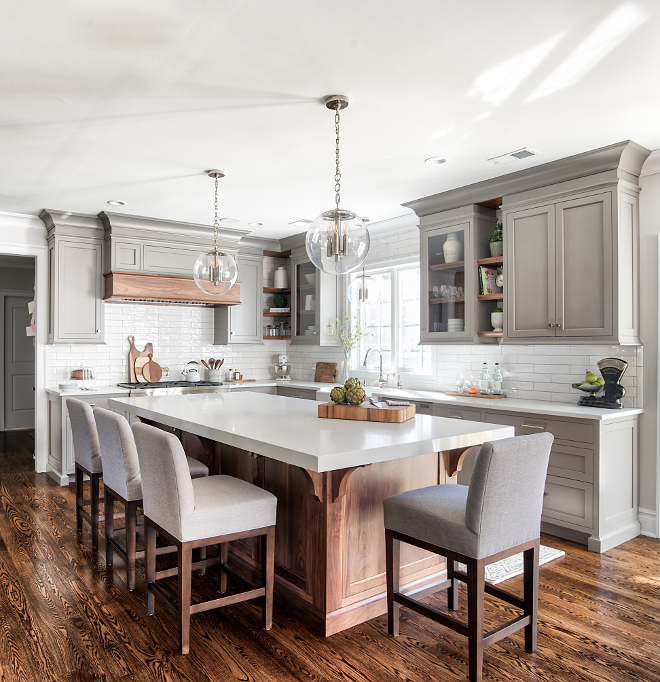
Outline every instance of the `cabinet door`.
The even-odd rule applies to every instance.
[[[54,325],[54,343],[91,342],[103,340],[102,265],[102,243],[60,241],[57,245],[57,292],[55,298]]]
[[[229,306],[230,326],[230,334],[229,343],[263,343],[262,322],[263,262],[261,258],[237,257],[238,277],[241,283],[241,304],[236,306]]]
[[[504,242],[506,247],[505,276],[505,313],[507,317],[506,334],[508,338],[527,338],[555,336],[555,232],[554,205],[506,213]]]
[[[473,258],[470,249],[471,226],[469,222],[464,222],[455,225],[424,231],[422,241],[422,265],[421,318],[422,322],[421,341],[426,343],[467,340],[472,338],[472,328],[474,292],[473,288],[474,276]]]
[[[556,335],[565,337],[596,336],[613,336],[613,280],[612,207],[611,193],[606,192],[559,203],[555,206],[557,262]]]

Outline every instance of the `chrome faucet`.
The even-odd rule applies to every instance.
[[[379,353],[379,378],[377,382],[379,388],[381,388],[388,382],[388,377],[383,375],[383,358],[382,354],[380,350],[376,348],[371,348],[367,350],[363,364],[363,366],[367,367],[368,360],[369,356],[372,351]]]

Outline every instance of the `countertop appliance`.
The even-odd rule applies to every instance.
[[[131,397],[144,396],[180,395],[196,393],[223,392],[229,392],[230,387],[221,383],[223,382],[199,381],[194,383],[186,381],[163,381],[156,383],[133,383],[129,382],[116,384],[118,387],[129,389]]]
[[[286,382],[291,381],[290,376],[291,367],[288,363],[288,358],[286,354],[280,354],[278,357],[278,365],[274,368],[276,369],[277,377],[276,381],[281,382]]]

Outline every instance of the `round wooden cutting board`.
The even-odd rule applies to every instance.
[[[149,358],[149,362],[143,366],[142,371],[143,375],[149,383],[156,383],[161,380],[163,371],[161,367],[156,360],[150,353]]]
[[[135,372],[136,380],[141,383],[149,383],[150,381],[145,374],[145,369],[150,362],[150,356],[140,356],[135,361]],[[162,377],[162,371],[161,374]]]

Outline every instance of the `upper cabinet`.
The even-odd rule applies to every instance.
[[[88,216],[50,210],[41,212],[40,217],[47,227],[49,255],[49,285],[50,289],[48,335],[49,343],[82,344],[95,344],[104,343],[104,328],[102,291],[103,281],[103,227],[98,219]]]
[[[574,343],[639,344],[638,263],[639,259],[638,180],[643,163],[651,152],[629,141],[405,204],[420,216],[422,267],[422,343],[479,342],[499,337],[506,343]],[[488,240],[484,210],[503,222],[504,257],[490,257],[484,253]],[[481,265],[503,268],[503,289],[496,287],[491,294],[479,290]],[[503,331],[485,331],[494,303],[504,309]],[[464,301],[460,296],[460,280],[464,279]],[[462,249],[460,260],[452,262],[455,256]],[[467,200],[475,203],[460,205]]]
[[[292,305],[292,325],[291,344],[310,345],[337,345],[328,334],[328,326],[341,316],[341,290],[342,278],[319,271],[305,255],[300,254],[292,257],[291,263],[292,279],[291,301]]]

